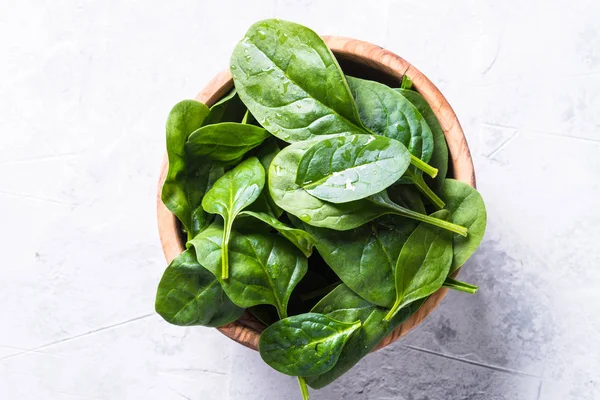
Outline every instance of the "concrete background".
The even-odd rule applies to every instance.
[[[322,33],[356,37],[385,46],[413,63],[441,88],[461,120],[474,157],[479,187],[488,205],[489,223],[485,240],[460,277],[481,286],[476,297],[452,292],[424,324],[399,342],[367,358],[335,384],[313,394],[313,399],[496,399],[551,400],[600,398],[600,177],[600,3],[596,0],[506,1],[290,1],[29,1],[2,1],[0,17],[0,239],[3,258],[0,269],[0,399],[299,399],[295,380],[270,370],[257,355],[207,328],[180,328],[166,324],[153,310],[155,287],[166,265],[159,245],[155,217],[156,180],[164,149],[164,122],[173,103],[194,96],[214,74],[228,65],[229,52],[254,20],[275,16],[303,23]]]

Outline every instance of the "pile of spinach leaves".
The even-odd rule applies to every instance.
[[[187,238],[186,248],[167,268],[157,290],[156,310],[166,321],[178,325],[220,326],[236,320],[246,311],[267,326],[260,338],[259,349],[264,361],[279,372],[298,377],[303,398],[308,399],[308,386],[321,389],[347,371],[423,304],[426,298],[443,286],[474,294],[478,287],[454,279],[450,276],[475,252],[485,231],[486,211],[481,195],[468,184],[448,178],[448,152],[443,131],[430,106],[405,77],[397,88],[345,75],[331,51],[317,34],[302,25],[279,20],[266,20],[254,24],[233,51],[230,67],[236,87],[210,108],[198,101],[186,100],[174,105],[166,124],[169,165],[161,200],[177,217]]]

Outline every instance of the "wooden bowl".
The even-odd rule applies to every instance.
[[[348,38],[325,35],[324,40],[336,56],[343,70],[350,75],[375,80],[398,87],[402,76],[406,74],[412,79],[415,89],[427,100],[438,119],[444,131],[450,154],[449,176],[475,187],[475,178],[471,155],[461,126],[452,108],[442,94],[428,78],[404,59],[374,44]],[[160,195],[168,167],[166,154],[162,164],[158,187],[157,202],[158,225],[162,248],[168,263],[184,250],[185,239],[181,234],[180,226],[176,218],[162,203]],[[217,328],[220,332],[244,346],[257,350],[260,332],[266,327],[247,311],[241,318],[234,322]],[[410,331],[434,310],[447,293],[448,288],[442,288],[432,294],[418,311],[380,342],[375,350],[385,347]],[[216,75],[195,98],[209,106],[213,104],[233,87],[232,77],[228,69]]]

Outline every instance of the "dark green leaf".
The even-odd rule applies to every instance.
[[[433,111],[425,99],[418,93],[411,90],[401,89],[397,89],[404,97],[414,105],[424,118],[432,133],[433,139],[433,152],[431,158],[428,163],[439,171],[435,178],[426,177],[425,180],[434,191],[440,191],[447,173],[448,167],[448,150],[443,129],[442,129],[438,120]]]
[[[298,164],[303,154],[314,142],[308,141],[293,144],[283,149],[272,161],[269,172],[269,190],[276,204],[309,225],[343,231],[358,227],[380,216],[387,214],[396,214],[420,221],[438,225],[450,230],[466,234],[466,229],[451,223],[428,216],[402,207],[392,202],[384,191],[365,199],[358,200],[353,202],[336,204],[324,201],[312,196],[296,184],[295,180]]]
[[[284,141],[291,142],[306,140],[319,135],[367,133],[361,122],[345,78],[335,58],[323,40],[314,31],[295,23],[272,19],[258,22],[252,25],[240,43],[236,46],[231,57],[230,66],[236,89],[241,99],[263,127]]]
[[[307,270],[307,260],[302,253],[281,236],[267,233],[246,233],[242,235],[232,231],[230,245],[230,255],[231,275],[229,279],[222,279],[222,270],[221,249],[224,230],[222,221],[215,221],[211,226],[190,241],[197,253],[198,261],[206,268],[216,276],[224,290],[234,303],[241,307],[250,307],[261,304],[270,304],[276,307],[281,318],[285,318],[287,314],[287,305],[292,291],[305,274]]]
[[[338,361],[332,369],[321,375],[306,378],[307,383],[316,390],[329,384],[349,370],[380,343],[388,334],[417,311],[425,299],[413,303],[403,309],[388,323],[381,322],[388,310],[374,305],[363,299],[346,286],[342,284],[325,297],[313,308],[311,312],[323,313],[337,320],[349,323],[358,320],[362,322],[361,326],[350,338],[344,347]]]
[[[166,134],[167,138],[166,143],[169,166],[167,175],[161,193],[161,198],[166,207],[180,220],[188,232],[190,231],[192,209],[189,204],[186,189],[187,174],[184,148],[188,137],[191,133],[200,127],[205,118],[209,114],[209,109],[202,103],[192,100],[184,100],[174,106],[169,115],[166,126]]]
[[[404,173],[410,164],[410,155],[405,147],[398,141],[381,136],[365,135],[351,135],[320,140],[311,146],[300,159],[295,182],[313,196],[334,203],[344,203],[361,199],[383,190],[398,180]]]
[[[356,103],[362,121],[369,129],[376,133],[399,141],[407,147],[411,154],[424,162],[428,162],[433,152],[433,137],[430,129],[420,112],[408,100],[393,89],[380,83],[351,77],[346,77]]]
[[[301,376],[305,377],[323,374],[333,368],[345,344],[353,333],[361,326],[361,321],[356,321],[351,323],[341,322],[319,313],[307,313],[286,318],[271,325],[261,334],[259,342],[259,351],[263,360],[273,368],[282,373],[293,376]]]
[[[446,179],[443,186],[441,196],[446,202],[446,206],[451,214],[451,222],[467,227],[469,232],[467,237],[453,236],[453,249],[454,255],[450,274],[462,266],[475,251],[481,242],[486,229],[487,214],[484,202],[479,192],[466,183],[451,179]]]
[[[204,121],[202,126],[224,122],[240,122],[243,118],[247,110],[245,106],[237,94],[234,87],[232,90],[210,108],[210,112]]]
[[[174,259],[166,270],[158,286],[155,309],[169,323],[185,326],[198,325],[216,327],[237,320],[242,314],[245,309],[235,306],[223,291],[221,286],[214,276],[199,264],[194,251],[189,248]]]
[[[240,158],[251,149],[259,145],[266,139],[271,136],[265,129],[250,125],[232,122],[224,122],[202,127],[194,132],[190,135],[186,144],[186,150],[189,155],[193,157],[200,157],[205,156],[218,161],[233,161]]]
[[[266,172],[268,182],[268,173],[270,165],[273,159],[281,150],[275,137],[268,139],[257,149],[256,154]],[[275,204],[268,190],[263,190],[259,199],[263,205],[262,209],[255,209],[252,207],[253,211],[261,211],[266,212],[278,218],[283,214],[283,210]]]
[[[392,308],[385,318],[387,322],[402,308],[413,302],[429,296],[442,286],[448,274],[452,261],[452,234],[448,231],[422,222],[408,238],[403,247],[398,258],[395,273],[396,300]],[[447,210],[441,210],[431,215],[443,219],[448,219],[450,214]]]
[[[229,274],[228,251],[228,243],[233,223],[236,217],[243,209],[251,204],[257,199],[264,186],[265,180],[265,172],[262,166],[256,157],[251,157],[240,164],[217,180],[211,189],[207,192],[202,201],[202,207],[207,213],[218,214],[222,216],[226,227],[223,231],[222,262],[223,266],[222,271],[222,278],[226,280]]]
[[[418,224],[416,221],[395,216],[381,218],[351,230],[343,232],[325,228],[318,228],[305,224],[306,230],[316,238],[316,246],[319,253],[345,284],[365,299],[375,304],[385,307],[391,307],[395,300],[394,272],[399,253],[404,243]]]

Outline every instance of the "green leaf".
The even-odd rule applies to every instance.
[[[369,129],[376,133],[399,141],[406,146],[412,155],[425,162],[430,160],[433,150],[433,137],[430,129],[420,112],[404,97],[393,89],[380,83],[351,77],[346,77],[356,103],[362,121]]]
[[[201,126],[205,118],[209,114],[209,109],[202,103],[192,100],[185,100],[175,105],[169,114],[166,125],[166,144],[169,163],[168,172],[161,193],[161,198],[166,207],[180,220],[188,232],[190,231],[192,209],[189,204],[186,189],[187,174],[186,167],[185,144],[189,135]]]
[[[391,307],[395,300],[394,272],[399,254],[404,243],[419,223],[415,221],[395,216],[389,216],[380,218],[354,229],[342,232],[330,229],[313,227],[305,223],[306,230],[316,238],[316,246],[319,253],[328,264],[348,287],[365,299],[375,304],[385,307]]]
[[[410,155],[407,149],[400,142],[382,136],[364,135],[351,135],[320,140],[311,146],[300,159],[295,182],[313,196],[334,203],[344,203],[361,199],[381,191],[396,182],[404,173],[410,164]]]
[[[426,184],[421,173],[425,172],[434,178],[439,171],[426,163],[430,160],[434,151],[434,139],[432,131],[422,114],[410,101],[397,91],[377,82],[347,77],[351,90],[356,101],[360,116],[366,126],[374,132],[398,140],[408,148],[412,156],[411,162],[414,167],[409,169],[403,180],[409,183],[415,183],[420,190],[440,209],[445,205]]]
[[[286,318],[279,321],[270,326],[262,332],[259,342],[259,351],[262,358],[269,366],[282,373],[293,376],[310,376],[319,375],[333,369],[345,344],[353,333],[361,326],[361,322],[357,321],[350,323],[341,322],[319,313],[307,313]]]
[[[425,180],[433,190],[439,192],[447,175],[448,165],[448,150],[443,129],[433,111],[425,99],[418,93],[411,90],[401,89],[397,89],[398,92],[414,105],[424,118],[432,133],[433,139],[433,152],[431,158],[427,163],[438,170],[438,175],[434,178],[425,177]]]
[[[323,374],[306,378],[307,383],[313,388],[318,389],[324,387],[348,371],[365,356],[373,350],[386,336],[418,310],[425,299],[413,303],[403,309],[388,323],[383,323],[382,321],[388,310],[384,308],[378,307],[360,297],[346,286],[343,283],[326,296],[314,308],[310,312],[322,313],[334,319],[345,322],[361,321],[362,325],[349,339],[343,349],[338,361],[332,369]]]
[[[358,227],[380,216],[387,214],[396,214],[420,221],[438,225],[450,230],[466,234],[466,229],[451,223],[428,216],[402,207],[392,202],[384,191],[365,199],[344,203],[337,204],[324,201],[313,196],[296,184],[295,179],[299,162],[306,150],[315,142],[308,141],[293,144],[286,147],[274,158],[269,169],[269,191],[276,204],[284,210],[310,225],[344,231]]]
[[[315,246],[316,239],[310,235],[310,234],[303,230],[290,227],[273,217],[265,213],[259,213],[251,211],[244,211],[239,214],[251,216],[269,225],[275,229],[301,251],[306,257],[310,257],[314,244]]]
[[[395,274],[396,300],[392,308],[384,319],[388,322],[400,309],[413,302],[429,296],[442,286],[448,274],[452,261],[452,236],[449,231],[423,223],[418,226],[405,243],[398,258]],[[450,213],[446,210],[441,210],[431,215],[445,219],[449,218]]]
[[[257,149],[256,154],[266,172],[268,181],[268,173],[270,165],[273,159],[281,150],[275,137],[268,139]],[[264,211],[278,218],[283,214],[283,210],[274,202],[268,190],[263,190],[259,198],[259,199],[263,205],[261,209],[250,208],[254,211]]]
[[[475,251],[481,242],[486,228],[487,214],[484,202],[479,192],[466,183],[451,179],[446,179],[443,186],[441,196],[446,202],[446,207],[451,212],[451,222],[467,227],[469,231],[468,237],[453,236],[453,251],[454,255],[450,272],[452,273],[462,266]]]
[[[247,110],[245,106],[237,94],[237,93],[234,87],[232,90],[211,107],[208,115],[204,121],[202,126],[224,122],[240,122],[243,118]]]
[[[229,275],[228,250],[228,244],[231,231],[234,220],[239,213],[257,199],[263,189],[265,181],[265,172],[262,166],[256,157],[251,157],[240,164],[217,180],[211,189],[207,192],[202,201],[202,206],[206,212],[222,215],[225,225],[225,229],[223,230],[222,263],[222,278],[227,279]]]
[[[213,327],[223,325],[236,320],[242,315],[244,309],[236,306],[223,292],[221,286],[213,275],[197,262],[195,252],[188,248],[174,259],[165,271],[158,287],[155,307],[157,312],[169,323],[183,326],[200,325]]]
[[[205,156],[218,161],[233,161],[239,159],[250,150],[258,146],[266,139],[271,136],[265,129],[250,125],[232,122],[224,122],[205,126],[195,131],[190,135],[186,144],[186,149],[188,154],[193,157]]]
[[[369,133],[362,124],[344,76],[335,58],[323,40],[313,31],[303,26],[290,22],[273,19],[256,22],[250,28],[240,43],[235,47],[230,62],[230,67],[238,94],[242,100],[261,125],[274,135],[287,142],[303,141],[320,135]]]
[[[287,314],[287,305],[291,294],[294,288],[300,281],[307,271],[307,260],[302,253],[281,236],[267,233],[249,233],[239,234],[235,232],[231,233],[230,252],[231,275],[229,279],[222,279],[222,239],[224,235],[224,228],[221,221],[215,221],[212,225],[193,239],[191,243],[196,250],[198,261],[212,273],[216,276],[224,290],[234,303],[241,307],[250,307],[261,304],[270,304],[276,307],[281,318],[285,318]]]

